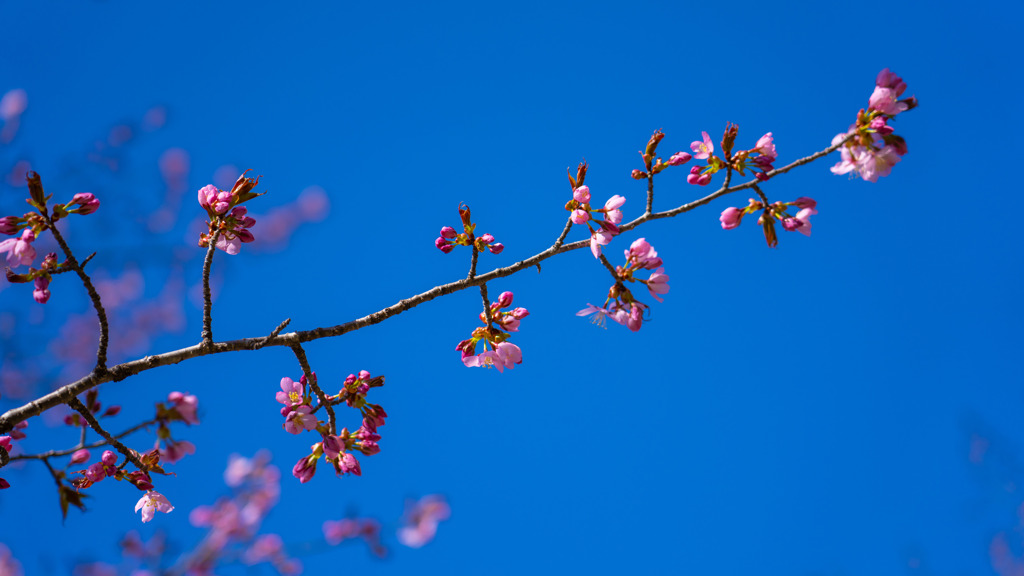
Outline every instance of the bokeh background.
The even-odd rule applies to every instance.
[[[389,412],[379,455],[363,459],[363,477],[336,478],[325,469],[303,486],[287,473],[313,440],[284,433],[274,396],[280,378],[300,373],[286,348],[198,359],[104,386],[100,400],[125,406],[113,429],[146,419],[172,389],[199,395],[201,426],[175,432],[199,447],[156,484],[178,509],[143,526],[132,509],[140,493],[112,480],[90,489],[89,512],[61,520],[51,478],[39,464],[2,471],[14,487],[0,494],[0,538],[29,574],[66,574],[82,562],[118,560],[121,533],[164,531],[184,550],[203,534],[187,523],[188,511],[227,492],[221,476],[229,455],[268,449],[285,473],[283,499],[263,526],[293,544],[316,540],[323,522],[353,513],[381,518],[392,554],[384,561],[355,545],[299,556],[308,573],[436,574],[607,573],[892,575],[1021,574],[1024,431],[1022,424],[1022,246],[1015,219],[1021,116],[1020,2],[777,3],[737,2],[340,3],[293,6],[239,3],[0,2],[0,93],[24,89],[29,104],[0,153],[0,213],[22,213],[24,169],[35,169],[58,198],[89,190],[102,199],[100,212],[71,222],[70,240],[122,302],[114,325],[121,360],[193,344],[201,331],[194,293],[201,269],[194,190],[252,167],[269,194],[251,203],[257,240],[235,257],[215,255],[215,338],[262,336],[287,317],[297,329],[342,323],[466,274],[467,253],[442,254],[431,245],[441,225],[456,225],[458,202],[468,202],[480,227],[506,245],[504,254],[482,256],[482,269],[509,264],[550,246],[566,219],[566,167],[589,161],[588,183],[597,198],[624,194],[627,221],[642,212],[644,185],[628,178],[652,130],[664,129],[663,153],[687,149],[704,129],[717,138],[728,120],[740,125],[740,149],[772,130],[782,164],[825,147],[866,105],[879,69],[900,73],[922,105],[894,122],[911,150],[890,176],[874,184],[830,174],[833,156],[770,182],[763,188],[773,201],[812,196],[819,202],[812,238],[782,232],[778,250],[768,249],[755,222],[723,232],[717,214],[747,199],[738,195],[617,238],[606,251],[614,259],[637,237],[647,237],[664,259],[672,290],[637,335],[615,324],[603,331],[573,313],[605,296],[610,278],[585,250],[492,284],[532,311],[513,340],[524,349],[524,364],[504,373],[463,367],[453,347],[476,326],[480,295],[469,290],[429,303],[375,327],[306,346],[324,388],[363,368],[388,379],[373,395]],[[45,308],[32,302],[28,287],[3,285],[0,408],[9,408],[87,372],[92,312],[72,277],[62,276]],[[432,543],[417,551],[398,546],[392,534],[406,499],[443,492],[454,510]],[[58,413],[33,420],[21,448],[35,453],[77,442]],[[660,176],[654,206],[666,209],[703,195],[678,168]],[[221,573],[272,573],[271,568],[234,566]],[[142,433],[132,445],[148,449],[153,438]]]

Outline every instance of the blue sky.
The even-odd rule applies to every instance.
[[[407,497],[444,492],[454,509],[435,542],[421,550],[399,549],[384,563],[354,546],[302,559],[309,573],[341,567],[373,573],[546,573],[989,574],[992,536],[1019,528],[1021,424],[1022,245],[1012,215],[1021,94],[1016,39],[1020,3],[778,4],[588,3],[321,5],[288,10],[249,3],[149,5],[109,2],[1,4],[0,92],[23,87],[30,101],[18,139],[0,152],[4,166],[25,157],[57,193],[96,192],[104,206],[73,240],[115,275],[127,261],[144,271],[150,296],[167,280],[167,255],[194,247],[185,223],[159,238],[142,238],[137,214],[158,204],[164,191],[156,160],[167,148],[184,148],[192,159],[185,202],[225,164],[254,169],[268,195],[252,203],[254,213],[292,202],[309,186],[322,186],[331,202],[327,218],[299,229],[285,250],[216,258],[223,282],[213,321],[217,339],[263,335],[288,316],[296,329],[339,324],[466,274],[466,254],[443,255],[431,245],[439,227],[457,223],[456,205],[467,202],[481,227],[506,245],[504,254],[482,256],[482,269],[507,265],[550,246],[566,218],[565,168],[586,158],[594,196],[624,195],[627,221],[642,212],[644,186],[628,178],[652,130],[665,130],[661,151],[685,150],[703,129],[717,136],[728,121],[739,124],[741,148],[772,130],[782,164],[825,147],[866,106],[876,73],[887,66],[903,77],[922,105],[894,122],[911,152],[875,185],[830,174],[828,158],[764,185],[772,201],[811,196],[819,202],[812,238],[782,233],[778,250],[769,250],[752,220],[732,232],[720,230],[720,210],[747,201],[742,193],[616,239],[606,252],[615,258],[637,237],[647,237],[664,259],[672,290],[638,335],[614,324],[604,331],[573,314],[608,291],[608,273],[582,250],[491,285],[491,294],[510,289],[531,313],[514,339],[524,350],[524,364],[505,374],[463,367],[452,347],[476,326],[480,296],[469,290],[426,304],[381,325],[306,347],[321,382],[337,382],[362,368],[388,377],[377,399],[390,413],[379,455],[364,459],[361,479],[319,475],[306,486],[285,478],[283,500],[265,526],[295,543],[317,537],[322,522],[354,510],[393,521]],[[300,374],[290,353],[277,349],[186,362],[103,388],[124,404],[123,425],[178,388],[200,396],[202,425],[181,434],[199,447],[157,486],[180,508],[141,529],[165,529],[184,545],[198,537],[185,512],[226,492],[219,480],[228,455],[267,447],[286,471],[312,441],[283,433],[274,397],[280,377]],[[117,535],[140,524],[131,510],[138,495],[127,486],[98,486],[88,515],[72,513],[62,528],[46,471],[26,467],[0,497],[1,537],[33,574],[62,574],[76,558],[115,559]],[[135,141],[113,176],[85,161],[93,141],[156,105],[168,107],[168,125]],[[0,307],[35,323],[22,339],[49,340],[63,310],[82,313],[88,302],[62,277],[42,320],[23,286],[0,291]],[[655,209],[671,208],[703,194],[670,169],[657,183]],[[160,337],[151,352],[193,344],[199,337],[199,311],[189,306],[186,331]],[[76,440],[34,422],[25,449],[44,450]],[[972,433],[992,439],[981,466],[968,461]],[[19,191],[5,186],[0,201],[4,215],[21,209]],[[190,284],[199,276],[199,255],[182,270]]]

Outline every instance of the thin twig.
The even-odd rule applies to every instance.
[[[563,230],[551,248],[556,250],[561,247],[571,228],[573,224],[571,216],[567,220],[567,222]]]
[[[202,276],[204,305],[203,312],[203,328],[201,336],[203,344],[208,347],[212,345],[212,317],[211,313],[212,307],[212,301],[209,283],[210,272],[215,248],[215,244],[221,232],[217,227],[209,240],[208,250],[204,260]]]
[[[83,265],[78,262],[49,214],[45,209],[40,211],[47,223],[51,232],[65,254],[66,260],[66,265],[77,273],[91,300],[98,317],[100,328],[100,336],[98,345],[96,371],[102,373],[106,370],[107,350],[109,339],[109,329],[107,316],[99,294],[93,285],[89,276],[84,270]]]
[[[272,338],[246,338],[209,344],[200,344],[119,364],[102,374],[92,373],[39,398],[4,413],[0,418],[0,435],[10,431],[15,425],[48,409],[66,402],[67,398],[75,396],[106,382],[117,381],[157,367],[174,364],[196,357],[254,349],[257,344],[264,346],[291,346],[293,342],[303,343],[323,338],[334,337],[378,323],[433,299],[517,273],[556,255],[588,247],[591,240],[586,239],[553,247],[508,266],[432,288],[363,317],[338,325],[282,334]],[[750,188],[760,182],[755,179],[731,188],[723,187],[707,196],[670,210],[644,215],[620,227],[620,232],[627,232],[651,220],[673,217],[709,203],[726,194]],[[798,166],[809,163],[834,151],[844,144],[844,140],[823,150],[768,173],[769,177],[784,173]]]
[[[149,469],[139,458],[136,452],[126,447],[102,427],[96,418],[82,402],[76,397],[74,397],[66,403],[82,415],[93,429],[99,434],[112,446],[140,470],[145,472]]]
[[[654,181],[654,174],[652,170],[648,166],[648,183],[646,203],[645,215],[651,214],[653,210],[653,203]]]
[[[478,260],[478,256],[479,252],[476,247],[475,242],[470,234],[471,246],[472,250],[471,263],[470,269],[468,274],[467,279],[472,279],[476,274],[476,269]]]
[[[318,385],[315,377],[308,362],[305,352],[300,343],[296,342],[290,345],[290,347],[297,359],[309,385],[317,397],[320,406],[324,406],[328,414],[330,435],[336,435],[337,434],[335,413],[326,395]]]
[[[483,307],[488,329],[492,328],[493,319],[492,317],[489,298],[486,284],[480,284],[480,292],[483,302]]]
[[[268,342],[278,336],[278,335],[291,321],[290,317],[282,322],[266,337],[262,339],[250,349],[257,350],[265,346],[267,342]]]
[[[598,258],[603,265],[608,269],[617,282],[621,280],[619,273],[617,272],[615,268],[605,256],[604,254],[600,254]]]
[[[81,449],[92,449],[104,446],[109,445],[109,441],[101,440],[88,445],[81,445],[75,448],[56,451],[52,450],[44,453],[36,454],[23,454],[11,457],[11,460],[36,459],[45,459],[70,455]],[[137,425],[112,437],[119,439],[129,435],[137,431],[157,423],[156,418]]]

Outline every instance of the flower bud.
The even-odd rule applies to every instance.
[[[0,233],[7,235],[15,235],[20,229],[19,224],[23,219],[13,216],[8,216],[0,218]]]
[[[589,213],[586,211],[581,209],[577,209],[572,212],[571,219],[573,223],[578,224],[583,224],[587,222],[590,218]]]
[[[633,179],[640,180],[647,178],[647,173],[637,169],[631,171],[631,176]]]
[[[117,461],[117,456],[112,450],[107,450],[103,452],[101,459],[102,463],[109,466],[114,466]]]
[[[456,238],[457,233],[454,228],[447,226],[443,226],[440,232],[440,236],[442,239],[446,239],[450,240]]]
[[[688,153],[684,152],[677,152],[670,157],[667,164],[671,166],[676,166],[681,165],[687,162],[692,159],[692,155]]]
[[[510,306],[513,300],[513,294],[510,290],[500,293],[499,298],[497,303],[499,308],[504,308]]]
[[[491,243],[495,240],[494,239],[493,235],[489,234],[484,234],[480,236],[479,236],[477,240],[482,241],[485,245]]]
[[[658,130],[653,133],[645,149],[645,156],[653,157],[655,153],[657,147],[660,142],[664,137],[664,133]]]
[[[573,198],[577,201],[585,204],[590,202],[591,196],[589,189],[589,187],[584,185],[576,188],[573,193]]]
[[[720,219],[722,228],[726,230],[733,229],[740,225],[743,214],[743,210],[733,207],[729,207],[722,212]]]
[[[85,462],[89,460],[90,456],[90,452],[86,449],[83,448],[76,451],[72,454],[70,462],[72,464],[80,464]]]
[[[492,243],[488,248],[492,254],[496,255],[501,253],[504,248],[503,244],[499,243]]]

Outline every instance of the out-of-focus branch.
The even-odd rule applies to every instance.
[[[106,440],[102,440],[86,445],[82,444],[74,448],[63,450],[52,450],[44,453],[36,454],[22,454],[10,457],[11,460],[22,460],[35,459],[44,460],[49,458],[60,457],[70,455],[81,449],[93,449],[108,445],[110,443]],[[157,419],[153,419],[141,423],[113,436],[115,439],[119,439],[157,423]]]

